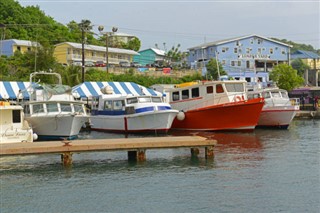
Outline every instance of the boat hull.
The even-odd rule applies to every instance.
[[[287,129],[297,112],[297,110],[292,107],[277,107],[279,108],[275,108],[269,109],[267,108],[262,110],[258,123],[257,127],[260,128],[264,127],[271,128],[276,128]]]
[[[35,116],[27,117],[26,119],[32,127],[34,132],[39,136],[39,140],[52,140],[71,139],[75,139],[79,133],[81,128],[88,120],[88,116],[82,115],[73,115],[67,114],[69,115],[59,114],[61,115],[43,116]]]
[[[172,129],[206,131],[231,130],[253,130],[257,124],[260,116],[261,111],[263,107],[264,103],[263,99],[259,98],[246,101],[235,102],[224,104],[215,105],[188,111],[184,112],[186,117],[182,120],[175,119],[172,125]]]
[[[10,130],[6,130],[2,133],[1,134],[0,140],[0,144],[7,143],[11,143],[28,142],[33,142],[33,133],[32,129],[24,129],[26,130],[20,129],[8,129]]]
[[[140,113],[127,115],[120,115],[116,116],[108,115],[96,115],[89,117],[92,125],[91,129],[98,131],[123,132],[127,133],[131,132],[134,133],[154,132],[154,131],[166,133],[171,127],[172,123],[178,112],[177,110],[168,110],[164,111],[156,111],[144,113]]]

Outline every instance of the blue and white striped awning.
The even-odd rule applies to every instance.
[[[27,91],[25,90],[29,87],[30,83],[31,82],[24,82],[6,81],[0,81],[0,100],[13,99],[17,99],[18,95],[20,91],[23,93],[23,98],[25,99],[29,99],[29,95]]]
[[[78,93],[80,96],[80,98],[87,98],[96,97],[102,94],[101,89],[109,85],[113,88],[114,92],[114,94],[119,94],[126,95],[131,94],[136,96],[144,94],[144,95],[157,96],[162,96],[162,93],[153,90],[132,82],[85,82],[72,88],[73,93]]]

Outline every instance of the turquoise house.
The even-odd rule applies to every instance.
[[[165,57],[165,51],[163,50],[153,48],[149,48],[149,49],[142,50],[138,52],[141,55],[136,55],[133,57],[133,61],[138,63],[139,64],[143,65],[141,66],[145,66],[148,64],[153,64],[156,62],[160,61],[164,61]]]

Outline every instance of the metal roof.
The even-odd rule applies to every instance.
[[[204,43],[200,45],[190,48],[187,50],[200,49],[205,48],[209,46],[215,46],[231,42],[248,38],[253,37],[258,37],[272,42],[277,43],[284,46],[291,47],[293,46],[274,40],[266,37],[265,37],[254,34],[252,34],[250,35],[242,36],[233,38],[225,39],[212,42],[206,43]]]
[[[144,94],[146,95],[155,96],[162,96],[162,93],[160,93],[151,89],[132,82],[85,82],[83,83],[78,85],[72,88],[73,93],[76,93],[75,92],[79,94],[81,98],[87,98],[96,97],[102,94],[101,89],[107,86],[111,86],[113,89],[115,94],[127,95],[130,94],[137,96]]]
[[[116,53],[132,55],[141,55],[138,52],[131,50],[116,48],[112,48],[108,47],[108,52],[111,53]],[[106,47],[94,45],[89,45],[85,44],[84,47],[85,50],[92,50],[97,51],[104,52],[106,51]],[[77,49],[82,49],[82,44],[80,43],[67,42],[63,42],[56,45],[54,46],[59,46],[63,44],[67,44]]]
[[[291,58],[294,59],[298,58],[307,59],[319,59],[320,57],[317,53],[310,51],[299,50],[295,51],[295,52],[291,54]]]
[[[9,39],[7,40],[0,41],[4,43],[6,42],[12,41],[12,42],[19,46],[28,46],[32,47],[33,46],[38,46],[36,45],[40,46],[41,45],[37,42],[36,42],[25,40]]]

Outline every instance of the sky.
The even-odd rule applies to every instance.
[[[104,26],[104,31],[111,32],[112,27],[118,27],[118,32],[136,35],[141,41],[141,50],[149,48],[154,48],[157,44],[159,48],[165,50],[180,44],[180,50],[184,51],[192,47],[208,42],[254,34],[271,38],[271,37],[290,40],[297,43],[310,44],[316,49],[320,49],[320,0],[209,0],[95,0],[17,0],[23,6],[34,5],[38,5],[45,14],[52,17],[55,20],[65,25],[73,20],[79,22],[84,19],[90,20],[93,25],[93,30],[98,33],[98,26]]]

